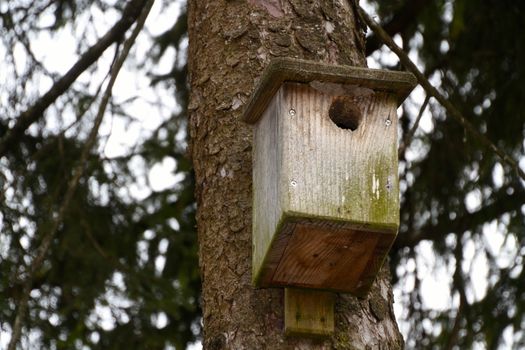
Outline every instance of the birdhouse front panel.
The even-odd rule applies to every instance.
[[[261,287],[287,286],[349,292],[359,295],[365,294],[373,281],[397,233],[399,222],[399,197],[397,159],[397,110],[399,95],[391,84],[381,83],[382,71],[356,69],[353,77],[338,80],[330,76],[323,81],[321,72],[300,75],[296,82],[284,78],[275,91],[270,94],[254,125],[253,279]],[[399,83],[406,89],[414,84],[409,80]],[[304,63],[300,69],[313,68]],[[265,98],[259,93],[259,102]]]
[[[336,89],[313,88],[309,84],[285,83],[279,91],[282,96],[279,117],[282,121],[283,174],[289,186],[282,186],[286,190],[282,195],[287,211],[304,214],[308,217],[323,218],[351,223],[355,229],[369,228],[387,232],[396,231],[399,221],[397,153],[397,104],[393,95],[353,86],[343,86],[336,96],[331,93]],[[342,126],[338,126],[332,119],[356,118],[355,130]],[[340,106],[331,119],[330,113],[335,106]]]

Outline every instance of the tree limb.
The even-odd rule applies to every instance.
[[[428,2],[428,0],[413,0],[405,3],[398,12],[395,13],[390,21],[383,25],[383,29],[391,36],[392,36],[405,30],[423,9]],[[377,35],[373,35],[367,38],[365,55],[368,56],[381,47],[383,43]]]
[[[467,307],[468,303],[465,292],[465,282],[462,273],[462,269],[461,265],[463,261],[463,246],[462,242],[460,238],[458,238],[456,246],[454,250],[455,262],[455,266],[456,264],[454,275],[453,277],[454,285],[457,289],[459,294],[459,306],[456,313],[453,325],[450,331],[445,344],[444,350],[452,350],[457,343],[460,330],[461,330],[461,322],[464,317],[465,308]]]
[[[42,117],[45,110],[60,96],[61,96],[86,69],[99,59],[103,52],[112,44],[121,40],[124,34],[136,20],[144,7],[146,0],[131,0],[126,6],[123,12],[122,17],[95,45],[91,46],[69,70],[41,97],[30,107],[19,115],[14,126],[1,136],[0,143],[0,158],[2,158],[28,127]]]
[[[382,28],[379,24],[372,19],[360,6],[358,12],[362,19],[397,56],[404,67],[415,75],[419,83],[429,95],[433,97],[447,110],[448,114],[463,126],[471,135],[477,139],[484,145],[500,157],[502,161],[512,167],[516,172],[518,176],[525,180],[525,172],[520,168],[518,163],[504,151],[498,147],[488,138],[477,130],[451,102],[433,86],[407,55]]]
[[[430,224],[424,226],[416,232],[410,234],[402,234],[398,236],[394,244],[395,249],[400,249],[406,247],[413,247],[423,240],[430,240],[438,236],[452,232],[460,234],[469,229],[473,229],[492,219],[498,218],[505,213],[520,209],[515,203],[525,203],[525,191],[516,191],[509,195],[505,193],[498,196],[492,203],[487,205],[472,213],[464,213],[464,215],[459,215],[454,219],[444,218],[434,225]],[[504,188],[500,192],[506,192]]]
[[[420,108],[418,115],[413,125],[409,131],[404,135],[403,139],[398,151],[400,155],[403,154],[406,149],[410,144],[415,133],[419,125],[419,123],[422,117],[430,98],[429,94],[425,98],[424,102]]]

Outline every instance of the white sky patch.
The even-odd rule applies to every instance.
[[[168,218],[168,224],[172,230],[177,231],[180,229],[180,225],[178,221],[174,218],[170,218],[169,220]]]
[[[469,213],[472,213],[480,209],[481,207],[482,200],[482,196],[481,192],[477,189],[475,189],[467,194],[465,197],[465,204],[466,208]]]
[[[151,321],[154,326],[158,329],[161,329],[167,326],[168,320],[167,315],[163,312],[159,312],[159,313],[152,315],[152,319]]]
[[[514,326],[508,326],[504,329],[503,334],[503,344],[497,349],[511,349],[513,344],[513,336],[513,334],[515,337],[514,340],[516,342],[520,341],[518,336],[517,338],[516,335],[520,336],[519,335],[520,331],[519,333],[515,335],[514,335]]]
[[[144,239],[149,240],[153,239],[155,236],[155,235],[154,231],[147,229],[149,230],[145,230],[143,234],[144,238]]]
[[[134,198],[138,200],[142,200],[148,197],[151,193],[151,191],[147,184],[146,178],[143,176],[137,178],[135,183],[130,184],[128,188],[126,189],[122,189],[122,193],[118,193],[124,196],[126,195],[128,190],[129,190],[129,194]]]
[[[496,262],[499,268],[508,268],[514,265],[517,260],[521,260],[524,258],[521,256],[519,256],[518,243],[516,237],[510,234],[505,236],[504,242],[501,247],[500,251],[496,257]]]
[[[419,112],[425,98],[426,93],[422,87],[419,84],[413,91],[410,96],[410,102],[409,106],[411,114],[416,117]],[[434,124],[430,110],[428,104],[417,127],[416,135],[421,132],[427,134],[431,133],[434,129]],[[414,120],[412,123],[416,121]]]
[[[377,11],[376,9],[377,7],[375,3],[371,4],[368,0],[361,0],[359,3],[360,6],[373,18],[377,21]]]
[[[97,344],[99,342],[100,338],[100,334],[97,332],[92,332],[89,336],[90,339],[93,343]]]
[[[472,239],[467,239],[463,245],[463,253],[462,270],[464,274],[470,282],[466,287],[465,291],[468,302],[471,303],[481,300],[486,294],[488,283],[488,274],[489,270],[487,258],[484,253],[484,249],[480,246],[479,242]]]
[[[494,165],[492,173],[492,176],[495,188],[498,189],[502,187],[504,182],[504,176],[503,166],[499,162],[495,164]]]
[[[11,338],[11,329],[8,324],[4,324],[4,326],[0,331],[0,348],[3,349],[7,349],[9,342]]]
[[[159,35],[171,28],[173,24],[173,20],[179,17],[182,5],[180,1],[172,1],[170,6],[162,6],[161,1],[155,1],[148,17],[145,25],[148,31],[154,36]]]
[[[48,318],[49,323],[53,326],[58,326],[60,322],[58,321],[60,320],[57,314],[51,314]]]
[[[494,256],[498,256],[505,242],[505,237],[498,229],[498,220],[494,220],[484,225],[482,231],[483,237],[487,248],[490,254]]]
[[[198,342],[196,342],[188,345],[187,350],[201,350],[203,349],[202,344],[200,341]]]
[[[112,158],[126,155],[129,151],[130,147],[138,141],[141,134],[141,125],[134,122],[129,123],[129,124],[115,118],[108,119],[101,127],[101,134],[107,137],[104,148],[105,157]]]
[[[25,72],[27,63],[27,56],[25,53],[25,49],[24,49],[22,44],[18,43],[16,43],[13,50],[13,54],[16,58],[15,62],[15,69],[18,75],[21,75]]]
[[[367,58],[367,61],[369,68],[381,68],[384,66],[393,65],[397,64],[398,60],[397,55],[393,52],[386,46],[382,46],[380,49],[375,51],[372,55]],[[394,36],[394,41],[396,39]]]
[[[162,255],[160,255],[155,258],[155,275],[159,277],[164,269],[166,261],[166,257]]]
[[[488,286],[488,276],[489,272],[488,263],[486,256],[481,252],[473,259],[469,273],[470,281],[473,287],[471,288],[474,301],[479,301],[485,297],[487,292]]]
[[[95,310],[88,316],[87,323],[88,327],[91,327],[96,324],[106,331],[110,331],[115,328],[117,321],[121,323],[127,323],[130,319],[128,314],[123,310],[132,306],[132,301],[126,298],[124,292],[125,286],[122,274],[118,272],[115,272],[107,284],[106,291],[100,299],[95,302]]]
[[[29,238],[25,235],[24,234],[21,238],[20,236],[19,242],[23,249],[27,250],[29,248],[30,244]]]
[[[165,157],[161,163],[157,163],[153,166],[149,172],[148,176],[148,180],[151,187],[154,191],[161,191],[170,188],[174,187],[177,183],[184,179],[184,175],[176,173],[176,160],[170,157]]]
[[[124,276],[119,272],[115,272],[112,277],[111,281],[113,285],[119,289],[119,290],[124,291],[126,287],[124,281]]]
[[[160,254],[166,254],[167,251],[169,246],[169,242],[168,239],[164,238],[162,239],[161,239],[158,246],[158,250]]]
[[[69,32],[69,29],[63,29],[54,35],[52,35],[46,31],[40,32],[38,39],[32,42],[32,48],[35,55],[39,61],[44,62],[48,70],[62,75],[66,73],[77,60],[78,58],[75,52],[75,48],[76,42]]]
[[[447,268],[436,263],[436,256],[431,242],[424,241],[419,243],[416,249],[417,253],[418,278],[421,280],[421,295],[424,307],[436,310],[447,310],[452,304],[452,297],[450,293],[444,293],[443,290],[450,290],[449,280],[450,282],[450,272]]]
[[[11,236],[4,235],[0,234],[0,258],[4,259],[8,257],[9,252],[9,248],[11,245]],[[2,232],[3,222],[2,216],[0,213],[0,232]]]
[[[522,157],[519,161],[518,163],[521,170],[525,171],[525,157]],[[525,181],[523,179],[519,178],[520,183],[522,187],[525,187]],[[524,141],[524,145],[523,147],[525,148],[525,139]]]
[[[137,253],[139,260],[139,266],[144,266],[144,265],[149,259],[148,249],[149,247],[149,242],[147,241],[142,241],[144,240],[137,242]]]
[[[99,302],[96,302],[95,309],[95,322],[100,325],[101,328],[106,331],[110,331],[114,329],[116,325],[115,321],[112,315],[111,309],[109,306],[103,305]]]

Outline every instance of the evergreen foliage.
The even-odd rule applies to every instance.
[[[153,84],[170,91],[180,108],[171,111],[171,115],[152,131],[142,130],[135,146],[119,157],[106,157],[102,150],[107,140],[100,138],[97,152],[92,152],[73,200],[54,240],[44,265],[34,276],[30,301],[21,344],[23,348],[48,348],[67,349],[88,347],[94,349],[163,349],[170,345],[182,350],[200,334],[200,313],[199,302],[200,280],[198,272],[193,181],[190,162],[185,156],[184,134],[187,102],[186,67],[184,57],[174,61],[169,73],[161,75],[155,73],[159,61],[170,47],[182,53],[186,34],[185,8],[177,18],[173,18],[172,28],[157,36],[150,35],[146,41],[150,48],[146,57],[130,57],[131,65],[146,72]],[[0,277],[0,326],[4,336],[11,331],[23,279],[27,277],[27,268],[63,199],[72,170],[78,160],[98,104],[97,91],[90,80],[97,82],[96,73],[103,69],[103,57],[86,73],[93,78],[77,81],[14,146],[10,147],[0,162],[2,197],[0,205]],[[2,78],[0,136],[4,136],[20,112],[28,108],[38,98],[41,80],[56,81],[60,75],[38,60],[39,54],[31,51],[37,37],[43,33],[58,37],[63,33],[85,25],[84,38],[78,37],[77,55],[83,53],[91,42],[87,33],[97,31],[103,21],[95,16],[97,12],[114,11],[117,16],[123,10],[117,1],[116,7],[105,1],[65,1],[12,2],[0,5],[2,48],[8,55],[2,66]],[[144,178],[144,173],[167,158],[175,161],[178,184],[167,189],[155,190],[153,184],[144,184],[146,196],[135,196],[130,189]],[[107,115],[116,115],[130,125],[136,123],[128,105],[130,101],[118,102],[118,91]],[[140,115],[141,123],[147,123],[147,115]],[[25,66],[20,67],[21,57],[25,57]]]
[[[411,284],[415,287],[403,299],[404,321],[408,323],[407,348],[469,348],[476,344],[493,350],[499,346],[518,348],[525,346],[524,319],[523,269],[525,194],[524,183],[511,168],[501,162],[496,155],[471,136],[438,105],[431,98],[430,109],[433,123],[431,130],[417,132],[411,147],[401,154],[402,204],[400,233],[392,253],[391,266],[397,285]],[[430,1],[407,0],[399,2],[376,1],[378,10],[385,23],[397,21],[397,31],[407,52],[417,52],[424,68],[424,73],[473,124],[499,147],[519,161],[523,170],[525,120],[523,112],[525,92],[524,79],[525,48],[518,43],[525,41],[525,33],[522,29],[525,3],[513,1],[476,1],[472,0]],[[442,268],[451,277],[440,288],[451,296],[451,305],[441,310],[431,309],[422,301],[423,279]],[[429,270],[424,265],[423,247],[430,247],[436,257]],[[415,116],[406,109],[402,118],[403,134],[408,131]],[[408,6],[419,10],[413,17],[403,19],[399,12]]]

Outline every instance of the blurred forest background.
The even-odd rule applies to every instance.
[[[22,349],[183,349],[200,340],[199,279],[191,162],[186,156],[187,61],[186,7],[184,2],[157,0],[115,86],[95,146],[88,154],[78,185],[62,216],[60,212],[74,173],[93,125],[112,63],[121,48],[122,38],[138,16],[131,18],[130,6],[143,6],[145,1],[75,0],[1,1],[0,7],[0,136],[0,348],[8,345],[27,278],[31,277],[28,307],[22,329]],[[432,98],[428,101],[419,87],[400,111],[401,228],[390,259],[396,299],[395,311],[408,349],[516,349],[525,347],[525,273],[523,269],[525,250],[525,183],[506,165],[455,122]],[[378,0],[363,2],[439,90],[483,133],[525,167],[525,2],[508,0]],[[402,69],[392,54],[371,33],[366,47],[371,67]],[[57,227],[42,266],[30,273],[31,264],[43,240]],[[71,81],[41,106],[47,91],[67,77]],[[68,68],[85,59],[91,61],[72,76]],[[32,113],[32,121],[22,125],[19,120]],[[107,49],[96,44],[105,41]]]

